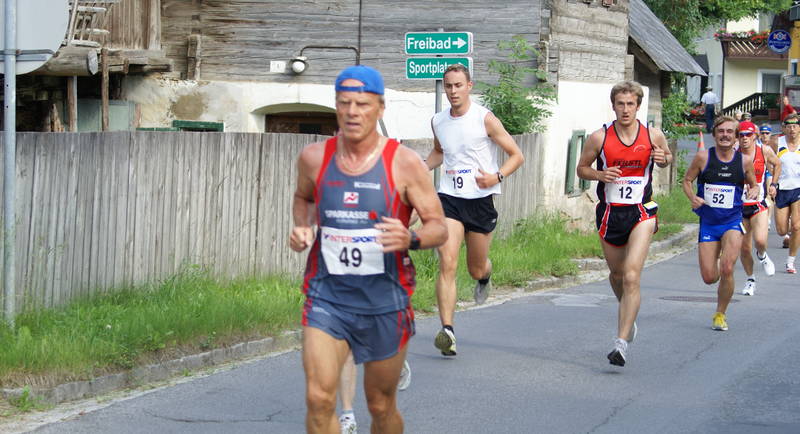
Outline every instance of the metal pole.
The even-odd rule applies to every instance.
[[[439,113],[442,109],[442,97],[441,97],[443,90],[443,80],[437,79],[435,82],[435,113]],[[438,186],[440,177],[440,171],[438,167],[434,171],[434,185]],[[438,32],[442,32],[445,30],[439,27]],[[436,57],[442,57],[440,54]]]
[[[4,60],[4,201],[4,261],[3,265],[4,277],[4,316],[9,325],[13,328],[15,316],[15,178],[16,171],[15,156],[16,145],[15,141],[16,101],[16,0],[4,0],[5,45],[3,54]]]

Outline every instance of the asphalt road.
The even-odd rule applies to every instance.
[[[628,366],[620,368],[609,365],[606,356],[611,347],[615,327],[617,303],[605,281],[521,297],[499,305],[457,313],[458,357],[441,358],[432,344],[439,322],[433,317],[417,320],[417,336],[412,339],[409,356],[413,372],[411,388],[399,394],[399,404],[406,422],[406,433],[707,433],[800,432],[800,374],[796,368],[800,355],[800,284],[800,277],[782,272],[786,251],[778,248],[779,238],[772,232],[770,254],[775,260],[779,273],[769,279],[757,268],[758,287],[755,297],[738,296],[744,275],[737,269],[737,294],[729,310],[729,332],[710,330],[716,288],[701,283],[694,250],[647,268],[643,280],[643,302],[639,320],[639,336],[630,348]],[[73,406],[71,411],[53,410],[63,420],[38,427],[40,433],[299,433],[304,431],[303,377],[299,353],[294,351],[128,398],[103,402],[84,408]],[[355,410],[362,432],[368,432],[369,416],[360,391]]]

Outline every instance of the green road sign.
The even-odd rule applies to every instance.
[[[417,55],[434,54],[468,54],[472,52],[473,42],[473,36],[471,32],[418,32],[418,33],[405,33],[405,53]]]
[[[454,57],[450,58],[438,57],[421,57],[417,58],[408,58],[406,61],[406,79],[442,79],[446,68],[450,65],[458,63],[465,65],[472,73],[472,57]]]

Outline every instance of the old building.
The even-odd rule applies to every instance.
[[[406,79],[405,32],[465,31],[474,34],[473,69],[475,81],[494,82],[486,64],[492,59],[505,59],[496,44],[519,34],[541,50],[538,65],[549,73],[548,83],[557,89],[558,99],[542,139],[542,187],[538,201],[576,215],[589,215],[594,200],[589,184],[575,179],[574,166],[586,135],[614,117],[608,97],[611,86],[624,79],[637,79],[648,87],[647,103],[640,111],[640,120],[660,126],[660,100],[668,91],[667,71],[704,74],[641,0],[509,0],[490,4],[476,0],[445,1],[325,0],[312,1],[114,0],[82,3],[107,6],[108,12],[79,20],[71,38],[88,42],[76,45],[69,37],[53,64],[21,81],[21,130],[59,130],[141,129],[246,132],[283,132],[331,134],[335,128],[332,82],[339,69],[357,62],[377,67],[386,75],[387,105],[384,125],[389,135],[403,139],[431,138],[429,121],[435,110],[434,81]],[[100,54],[98,73],[82,65],[84,55]],[[296,74],[290,61],[303,57],[305,70]],[[82,21],[95,30],[80,33]]]

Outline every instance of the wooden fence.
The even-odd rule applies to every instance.
[[[283,134],[165,132],[114,132],[110,133],[19,133],[17,137],[16,270],[18,309],[34,306],[48,307],[62,304],[76,297],[123,286],[155,281],[175,274],[184,266],[198,264],[224,278],[257,275],[274,272],[301,273],[306,255],[293,253],[288,247],[288,236],[291,226],[291,203],[296,176],[294,161],[304,145],[324,137],[311,135]],[[503,185],[504,192],[496,202],[501,215],[499,231],[506,231],[517,220],[534,213],[539,195],[540,139],[536,134],[516,137],[527,158],[526,164]],[[408,143],[425,155],[424,142]]]

